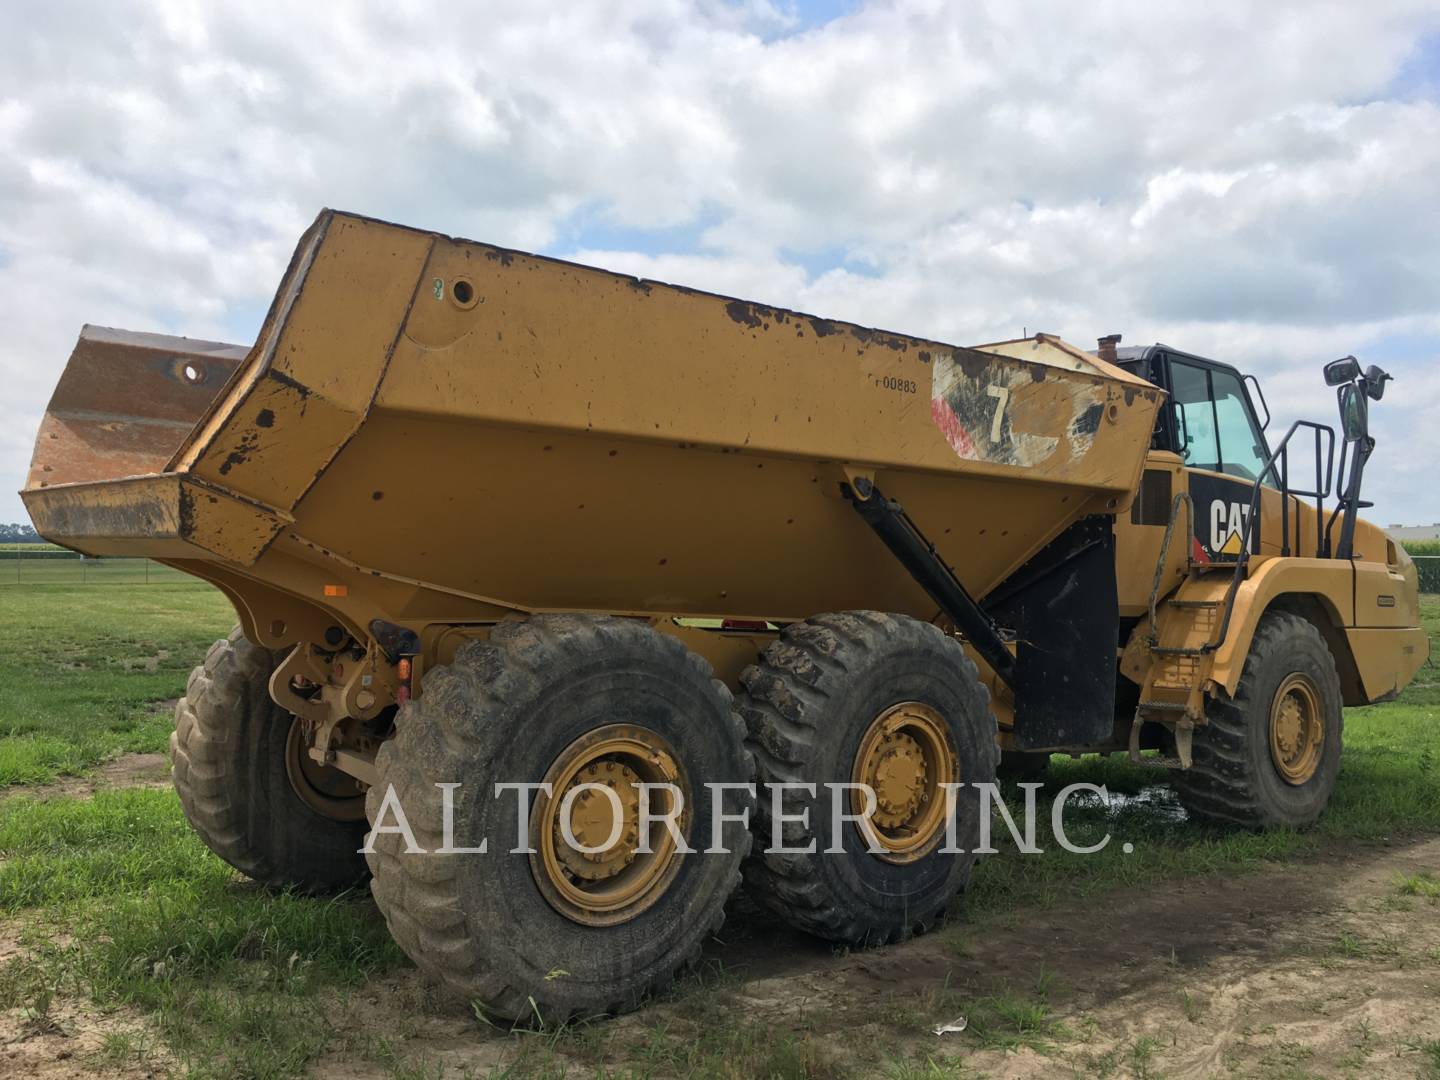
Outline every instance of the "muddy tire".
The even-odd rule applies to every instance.
[[[372,891],[396,941],[421,970],[491,1016],[548,1023],[634,1009],[648,996],[666,989],[722,924],[725,903],[740,883],[739,866],[750,846],[744,819],[720,828],[722,853],[710,854],[714,808],[705,785],[714,782],[752,784],[753,768],[729,692],[700,657],[641,622],[621,618],[545,615],[499,625],[487,640],[465,644],[451,663],[425,672],[422,694],[401,708],[396,737],[382,746],[377,761],[380,779],[367,796],[373,834]],[[576,751],[620,729],[668,747],[667,760],[693,794],[686,838],[694,850],[669,860],[630,902],[602,911],[605,884],[603,863],[550,863],[559,818],[547,818],[552,801],[532,792],[525,795],[530,852],[516,853],[521,799],[513,789],[496,796],[495,783],[546,783]],[[413,854],[384,808],[387,796],[403,809],[419,846],[431,852],[442,845],[443,806],[436,783],[454,783],[452,833],[455,848],[487,847],[486,854]],[[723,811],[739,815],[752,804],[749,791],[731,789],[722,795]],[[594,762],[601,778],[621,765],[605,756]],[[640,855],[614,877],[618,883],[642,864]],[[570,875],[594,867],[598,882]]]
[[[305,893],[324,893],[360,884],[369,876],[361,848],[366,830],[360,795],[346,802],[354,812],[321,813],[301,798],[291,780],[287,763],[294,717],[271,700],[267,686],[277,660],[271,652],[247,641],[238,628],[211,647],[203,664],[192,671],[184,698],[178,701],[170,744],[173,781],[187,819],[210,850],[246,876],[273,888],[292,888]]]
[[[1212,699],[1207,709],[1208,723],[1194,730],[1192,767],[1174,774],[1175,790],[1188,811],[1195,817],[1253,828],[1310,825],[1326,807],[1338,777],[1342,749],[1343,701],[1334,659],[1318,630],[1304,618],[1290,612],[1269,612],[1259,622],[1234,698],[1227,700]]]
[[[868,945],[899,941],[936,925],[952,901],[968,884],[976,857],[981,799],[973,784],[994,781],[999,752],[988,693],[958,641],[932,625],[901,615],[854,612],[821,616],[790,626],[741,677],[745,690],[738,698],[760,782],[755,821],[755,854],[746,867],[746,886],[757,901],[794,927],[831,941]],[[904,739],[885,750],[890,764],[925,761],[923,770],[911,763],[911,785],[925,784],[939,766],[925,755],[925,743],[938,737],[952,753],[958,790],[956,838],[961,853],[945,853],[944,814],[937,843],[877,854],[853,822],[838,822],[841,852],[827,853],[833,842],[834,798],[826,783],[858,783],[878,726],[904,719],[905,702],[919,707],[916,727],[893,730]],[[790,788],[781,794],[785,848],[815,847],[813,854],[775,852],[772,784],[816,784],[816,795]],[[902,785],[892,803],[879,802],[879,812],[924,814],[914,795],[901,807],[907,789]],[[910,835],[901,824],[887,843],[914,842],[935,826],[932,818]],[[808,810],[804,825],[792,820]]]

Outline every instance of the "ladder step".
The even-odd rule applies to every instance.
[[[1172,769],[1178,770],[1184,768],[1183,764],[1178,758],[1162,757],[1144,757],[1137,761],[1132,760],[1128,763],[1141,767]]]
[[[1143,700],[1138,703],[1138,708],[1142,710],[1147,710],[1171,712],[1186,712],[1188,707],[1185,703],[1177,703],[1157,701],[1145,701]]]
[[[1155,654],[1164,655],[1187,656],[1202,656],[1206,654],[1206,650],[1202,647],[1166,647],[1158,646],[1150,646],[1150,651]]]
[[[1165,602],[1170,606],[1178,608],[1208,608],[1213,609],[1221,606],[1221,601],[1208,599],[1172,599]]]

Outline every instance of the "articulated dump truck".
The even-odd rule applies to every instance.
[[[419,967],[494,1016],[556,1018],[633,1008],[695,958],[741,881],[760,905],[789,924],[838,943],[890,943],[937,924],[967,884],[996,769],[1035,775],[1054,753],[1120,753],[1167,771],[1190,814],[1246,827],[1303,826],[1322,813],[1341,766],[1342,707],[1391,699],[1426,659],[1413,563],[1382,531],[1358,518],[1369,412],[1387,377],[1348,358],[1324,369],[1341,405],[1341,431],[1305,421],[1268,443],[1252,378],[1170,347],[1077,349],[1048,334],[965,349],[327,211],[302,238],[253,347],[85,327],[43,420],[24,499],[41,535],[91,556],[147,556],[211,583],[232,601],[240,623],[191,676],[172,742],[175,787],[191,824],[220,858],[268,885],[324,892],[368,881],[396,939]]]

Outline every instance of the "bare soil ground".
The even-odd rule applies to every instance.
[[[928,941],[855,959],[838,978],[813,979],[815,991],[855,1003],[897,992],[915,999],[948,987],[972,995],[1043,986],[1055,1023],[1031,1049],[967,1048],[958,1035],[918,1037],[913,1047],[919,1057],[955,1054],[971,1070],[999,1077],[1052,1075],[1061,1064],[1084,1076],[1098,1073],[1209,1077],[1221,1074],[1415,1076],[1440,1066],[1434,1052],[1421,1049],[1440,1040],[1440,908],[1432,900],[1398,894],[1397,877],[1440,869],[1440,839],[1411,845],[1332,853],[1320,861],[1281,870],[1189,881],[1175,888],[1114,895],[1076,910],[1058,911],[968,938],[958,956]],[[942,1014],[925,1017],[939,1024],[953,1018]]]
[[[590,1076],[597,1067],[624,1068],[657,1030],[703,1040],[709,1025],[746,1022],[800,1033],[805,1075],[907,1076],[1440,1077],[1440,905],[1432,898],[1405,895],[1396,884],[1406,876],[1440,871],[1440,837],[1419,842],[1337,851],[1309,863],[1236,876],[1191,879],[1173,888],[1119,891],[1074,908],[1025,913],[977,928],[960,924],[901,946],[847,955],[761,923],[758,914],[740,910],[724,944],[715,943],[709,958],[726,970],[712,984],[604,1025],[600,1036],[557,1040],[545,1067],[568,1064],[567,1075]],[[429,1003],[413,976],[374,987],[345,1006],[357,1022],[382,1022],[408,1004],[403,1057],[438,1075],[477,1075],[518,1061],[517,1076],[535,1059],[517,1036],[479,1033],[469,1013]],[[387,1075],[379,1066],[342,1056],[320,1063],[321,1077]],[[964,1015],[972,1022],[966,1033],[935,1036],[930,1029]],[[876,1045],[890,1046],[884,1062],[872,1057]]]
[[[127,1010],[101,1011],[85,1008],[81,1003],[56,997],[48,1003],[43,1013],[32,1006],[0,1013],[0,1076],[33,1077],[48,1080],[105,1075],[127,1077],[152,1077],[169,1063],[141,1014]],[[117,1060],[106,1054],[107,1037],[119,1034],[130,1035],[147,1048],[146,1062]],[[0,964],[24,950],[20,925],[0,925]]]

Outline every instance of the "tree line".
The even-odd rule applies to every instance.
[[[0,543],[39,542],[41,538],[29,523],[0,523]]]

